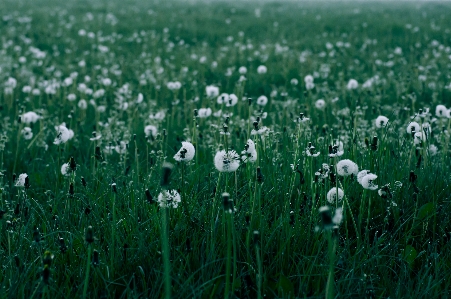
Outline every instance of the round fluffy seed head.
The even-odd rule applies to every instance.
[[[370,172],[369,170],[363,170],[359,172],[358,172],[357,176],[357,180],[359,184],[362,184],[362,178],[367,175],[371,173]]]
[[[160,206],[164,208],[167,207],[177,208],[179,203],[181,202],[181,197],[179,193],[175,190],[163,190],[158,196],[158,202]]]
[[[263,95],[258,98],[257,99],[257,104],[261,106],[265,106],[267,104],[268,100],[269,99],[265,96]]]
[[[15,186],[18,187],[25,187],[25,184],[26,178],[29,176],[25,173],[21,173],[23,174],[20,174],[15,183]]]
[[[224,150],[217,152],[214,158],[214,164],[217,170],[221,172],[233,172],[237,170],[240,164],[239,155],[233,150],[227,152]]]
[[[369,173],[371,174],[368,174],[361,179],[361,184],[363,188],[370,190],[376,190],[378,189],[378,185],[374,184],[374,182],[373,182],[377,177],[377,175],[373,174]]]
[[[351,81],[350,79],[347,85],[347,89],[349,90],[353,90],[358,88],[358,83],[355,79],[351,79]]]
[[[64,163],[61,167],[61,172],[63,176],[70,176],[70,167],[69,163]]]
[[[267,71],[267,67],[263,65],[260,65],[257,69],[258,74],[265,74]]]
[[[377,117],[375,121],[375,124],[377,128],[383,128],[387,126],[389,119],[386,117],[381,115]]]
[[[189,142],[182,142],[182,146],[180,150],[175,154],[174,159],[177,161],[181,161],[186,162],[190,161],[194,158],[195,154],[195,149],[193,144]]]
[[[144,134],[145,132],[146,137],[151,137],[149,136],[155,137],[157,136],[158,130],[155,126],[151,125],[146,125],[144,129]]]
[[[326,103],[324,99],[320,99],[315,102],[315,106],[317,109],[322,110],[326,107]]]
[[[25,113],[21,116],[21,122],[27,124],[34,123],[40,119],[41,117],[34,112],[32,111]]]
[[[33,133],[31,128],[29,127],[24,127],[21,132],[21,133],[26,140],[30,140],[33,136]]]
[[[348,176],[352,174],[357,175],[358,171],[358,167],[357,164],[352,161],[348,159],[344,159],[346,160],[342,160],[337,163],[337,174],[341,176]]]
[[[61,124],[63,125],[57,126],[55,128],[57,131],[57,135],[53,143],[57,145],[65,143],[74,136],[74,132],[66,127],[65,124]]]
[[[447,108],[443,105],[437,105],[436,108],[435,112],[436,116],[441,118],[443,117],[447,117],[447,112],[448,112]]]
[[[409,123],[406,129],[407,133],[411,134],[414,130],[414,132],[419,132],[420,130],[420,126],[416,121],[415,123],[414,121]]]
[[[343,199],[344,195],[344,191],[340,188],[335,187],[331,189],[330,189],[326,196],[327,200],[330,204],[334,204],[335,202],[339,202]]]

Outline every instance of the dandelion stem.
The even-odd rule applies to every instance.
[[[86,298],[87,292],[88,287],[90,270],[91,256],[91,244],[88,244],[88,252],[87,261],[85,278],[83,290],[83,298]]]

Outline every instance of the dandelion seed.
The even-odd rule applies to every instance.
[[[250,162],[253,163],[257,160],[257,153],[256,149],[255,144],[251,139],[248,139],[246,144],[245,147],[245,151],[244,149],[241,153],[242,156],[241,157],[244,163]]]
[[[175,154],[174,159],[177,161],[181,161],[186,162],[190,161],[194,158],[195,154],[195,149],[193,144],[189,142],[182,142],[182,148]]]
[[[340,203],[344,196],[344,192],[341,188],[333,187],[328,192],[326,196],[327,201],[331,204]]]
[[[198,111],[198,113],[197,117],[201,118],[205,118],[209,117],[212,113],[212,112],[211,108],[201,108]]]
[[[58,145],[61,144],[65,143],[69,140],[74,136],[74,132],[66,127],[64,123],[59,126],[54,127],[57,131],[57,136],[54,141],[54,144]]]
[[[146,127],[145,125],[144,132],[146,137],[150,137],[151,136],[155,138],[157,135],[158,131],[156,127],[157,126],[151,125],[147,125]]]
[[[237,170],[240,164],[239,155],[233,150],[227,151],[227,152],[224,150],[217,152],[214,158],[214,164],[217,170],[221,172],[233,172]]]
[[[375,121],[375,124],[377,128],[385,128],[387,126],[389,119],[386,117],[381,115],[377,117]]]
[[[69,163],[64,163],[61,167],[61,172],[63,176],[70,176],[71,172],[70,165]]]
[[[407,130],[407,133],[411,134],[415,132],[419,132],[420,130],[420,125],[416,122],[413,121],[409,123],[406,130]]]
[[[436,116],[440,118],[447,117],[448,111],[448,109],[443,105],[437,105],[436,108],[435,112]]]
[[[217,97],[219,94],[219,88],[215,86],[211,85],[210,86],[206,86],[206,91],[207,97],[212,98]]]
[[[353,174],[356,175],[358,174],[358,168],[357,164],[352,161],[348,159],[344,159],[344,160],[339,161],[336,166],[337,168],[337,174],[341,176],[349,176]]]
[[[177,190],[163,190],[158,196],[158,202],[160,206],[160,207],[164,208],[168,207],[177,208],[179,204],[181,201],[181,197]]]
[[[362,171],[358,172],[357,176],[357,180],[359,184],[362,184],[362,178],[367,175],[371,173],[370,172],[369,170],[360,170]]]

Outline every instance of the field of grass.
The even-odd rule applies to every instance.
[[[450,2],[339,2],[177,1],[0,1],[0,298],[433,298],[451,298],[451,29],[449,25]]]

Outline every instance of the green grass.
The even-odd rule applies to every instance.
[[[451,296],[450,142],[451,118],[438,118],[435,113],[437,104],[451,108],[451,34],[446,14],[451,7],[449,3],[272,2],[66,1],[43,0],[30,2],[2,1],[0,29],[0,210],[0,298],[390,298],[447,298]],[[234,149],[240,154],[250,137],[256,144],[257,162],[240,165],[236,172],[219,172],[214,165],[214,155],[221,149]],[[337,176],[336,163],[346,158],[377,175],[379,188],[389,183],[391,198],[382,198],[377,191],[363,189],[354,176]],[[319,207],[343,208],[343,221],[335,230],[323,229]],[[431,134],[417,146],[406,130],[412,121],[431,124]],[[206,95],[206,85],[219,86],[220,93],[237,94],[238,103],[229,108]],[[155,200],[165,189],[178,190],[182,199],[177,209],[159,207]],[[173,160],[183,141],[191,141],[197,150],[193,161],[185,163]],[[75,133],[69,141],[55,146],[56,127],[63,123]],[[344,190],[344,199],[331,205],[325,198],[328,191],[338,187]],[[230,114],[228,119],[222,116],[195,117],[195,110],[202,107]],[[20,116],[32,110],[42,117],[34,124],[19,122]],[[314,179],[323,162],[331,166],[335,176]],[[73,156],[77,170],[64,177],[60,167]],[[329,146],[343,141],[343,156],[329,158]],[[24,173],[29,174],[29,188],[16,187],[13,179]],[[174,163],[168,185],[162,183],[163,163]],[[223,193],[228,192],[233,202],[232,214],[224,212]],[[258,128],[269,127],[265,136],[250,135],[258,116]],[[97,98],[79,88],[82,82],[94,92],[104,88],[105,93]],[[377,128],[374,121],[380,115],[390,118],[386,128]],[[321,155],[311,158],[304,153],[310,141]],[[155,125],[159,134],[146,138],[144,126]],[[315,89],[307,90],[303,78],[313,74]],[[353,91],[345,88],[350,79],[358,80],[359,87]],[[260,107],[255,101],[263,94],[269,98],[268,104]],[[167,82],[180,81],[180,90],[168,90]],[[45,92],[50,81],[58,82],[53,95]],[[27,126],[34,135],[29,140],[20,132]],[[240,66],[247,67],[246,81],[240,81]],[[39,96],[23,90],[25,85],[40,90]],[[311,119],[304,123],[294,122],[300,113]],[[314,107],[318,98],[326,101],[324,110]],[[80,98],[89,102],[86,111],[78,107]],[[267,66],[267,74],[257,74],[259,64]],[[123,142],[123,152],[107,149]],[[16,78],[16,86],[8,90],[9,77]],[[364,82],[377,76],[371,87],[363,87]],[[162,120],[148,117],[164,110]],[[72,74],[73,82],[66,86],[61,83]],[[103,137],[91,142],[92,131]],[[229,135],[219,134],[227,123]],[[101,83],[104,78],[111,78],[112,85]],[[138,94],[142,93],[144,102],[137,104]],[[77,100],[69,101],[68,94],[74,94]],[[370,146],[375,135],[378,146]]]

